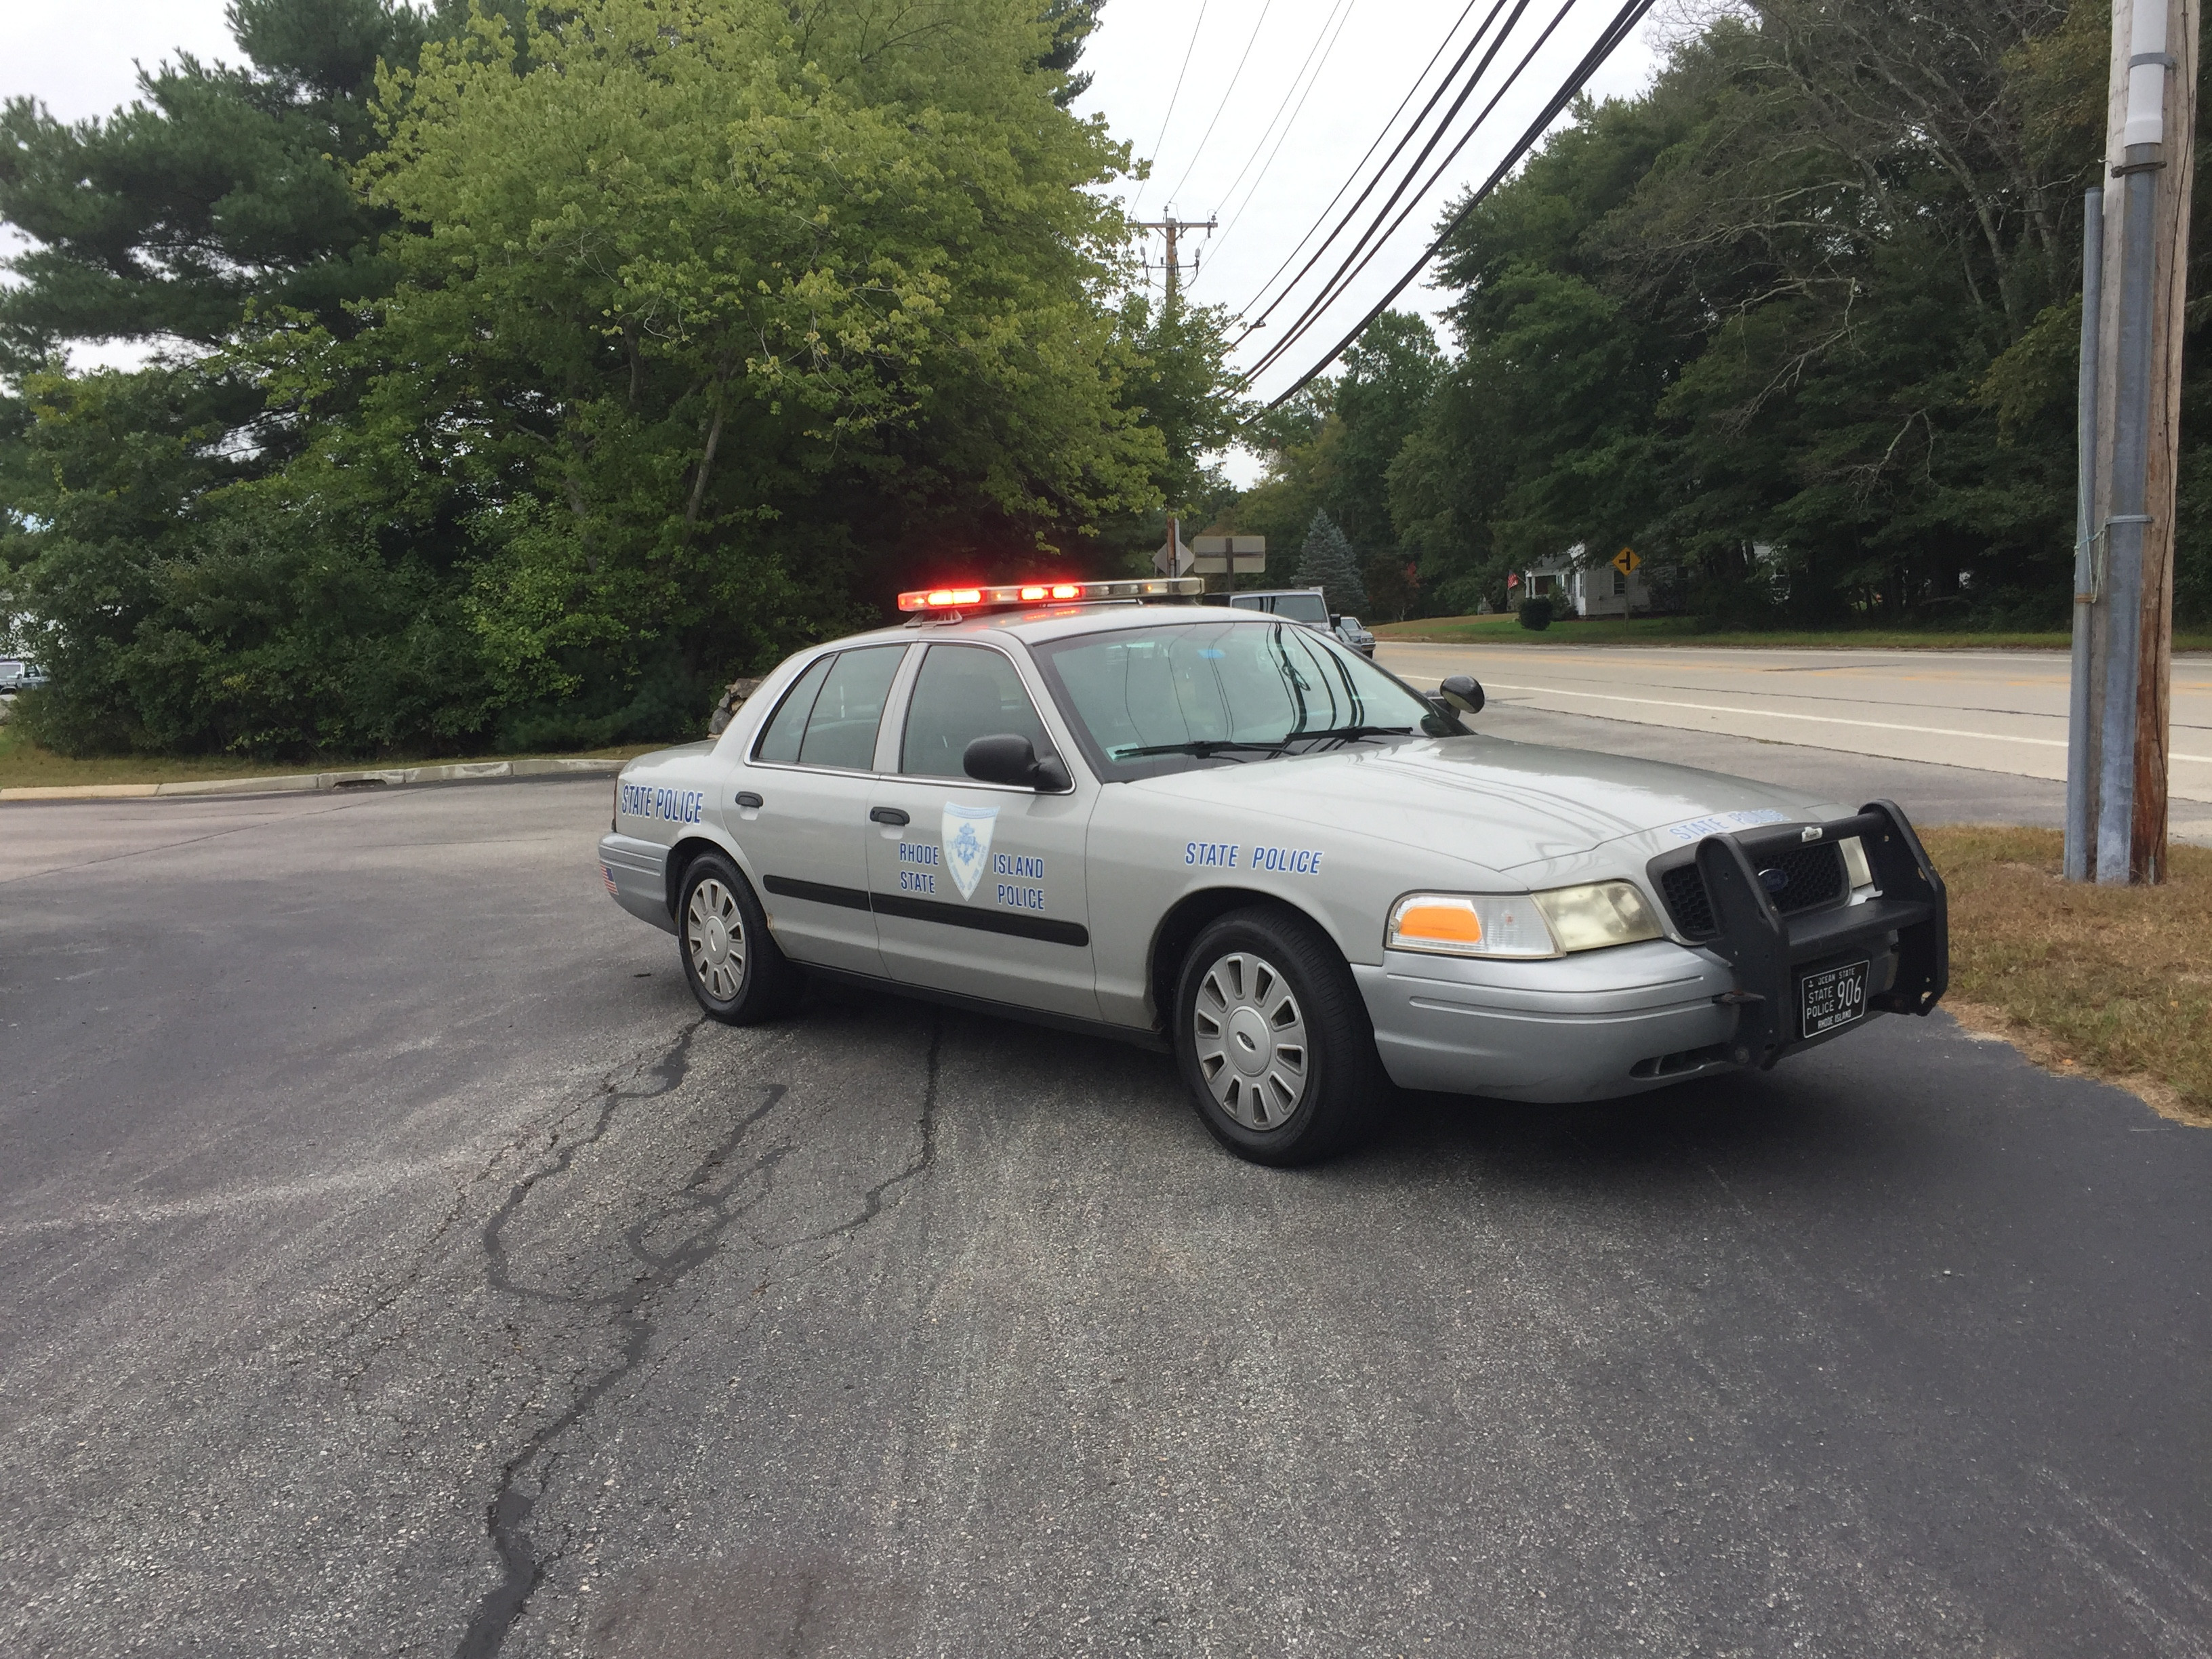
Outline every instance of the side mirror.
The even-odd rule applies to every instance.
[[[1479,714],[1485,704],[1485,694],[1478,681],[1467,675],[1455,675],[1443,679],[1438,689],[1439,696],[1454,710],[1465,714]]]
[[[974,738],[963,750],[963,765],[966,776],[983,782],[1033,788],[1043,793],[1059,793],[1072,787],[1072,781],[1064,764],[1055,757],[1036,757],[1030,739],[1017,734],[997,734]]]

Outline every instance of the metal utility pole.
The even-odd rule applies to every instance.
[[[2066,872],[2106,884],[2160,881],[2166,872],[2173,523],[2186,251],[2194,167],[2193,137],[2201,0],[2114,0],[2106,188],[2093,194],[2085,238],[2084,319],[2080,507],[2077,511],[2075,683],[2069,740]]]
[[[1179,291],[1180,272],[1178,249],[1180,234],[1185,231],[1203,230],[1210,236],[1218,225],[1218,220],[1212,216],[1203,222],[1179,220],[1170,214],[1159,222],[1133,222],[1135,228],[1163,232],[1165,241],[1165,306],[1173,307]],[[1198,259],[1194,252],[1191,265],[1192,273],[1196,274]]]

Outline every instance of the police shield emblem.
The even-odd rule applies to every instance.
[[[969,898],[988,866],[989,853],[998,809],[948,803],[945,805],[941,825],[942,847],[945,863],[963,899]]]

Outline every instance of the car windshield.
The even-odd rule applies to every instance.
[[[1093,761],[1109,777],[1123,778],[1215,760],[1246,760],[1401,733],[1442,734],[1455,729],[1423,699],[1382,671],[1301,627],[1222,623],[1190,623],[1066,639],[1037,647],[1037,655]]]

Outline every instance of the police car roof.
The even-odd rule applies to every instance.
[[[1180,624],[1279,626],[1282,619],[1267,613],[1195,604],[1141,604],[1125,601],[1024,605],[1020,607],[965,611],[956,620],[931,618],[893,625],[839,644],[864,640],[880,642],[1009,634],[1028,644],[1042,643],[1082,634],[1131,630]]]

